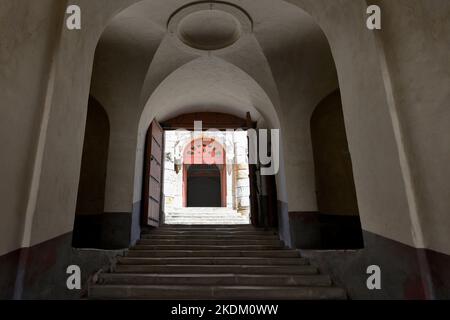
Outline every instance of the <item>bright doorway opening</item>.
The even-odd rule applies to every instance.
[[[202,224],[211,225],[250,224],[250,191],[247,132],[242,130],[234,131],[206,131],[201,133],[188,131],[176,130],[172,131],[165,131],[164,136],[163,204],[164,224],[186,224],[191,225]]]

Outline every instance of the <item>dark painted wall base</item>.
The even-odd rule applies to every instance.
[[[287,204],[279,200],[278,207],[280,236],[287,246],[300,248],[301,255],[307,257],[325,273],[330,274],[336,284],[346,289],[351,299],[450,299],[450,256],[430,250],[417,249],[387,238],[360,229],[359,220],[333,218],[320,216],[316,213],[288,213]],[[369,290],[366,283],[369,276],[366,272],[369,265],[378,265],[381,269],[382,290]],[[357,228],[362,237],[353,235],[349,238],[345,233],[349,231],[354,232]],[[336,250],[336,244],[332,245],[331,241],[335,241],[347,250]],[[364,249],[350,249],[349,243],[361,248],[364,243]],[[328,246],[334,249],[324,249]]]
[[[73,234],[73,246],[77,248],[93,248],[111,250],[127,248],[136,242],[140,235],[140,221],[141,203],[138,202],[133,205],[133,212],[118,213],[118,212],[93,215],[76,215]]]
[[[32,247],[20,249],[0,257],[0,299],[78,299],[83,295],[83,291],[73,290],[68,290],[66,286],[67,275],[66,270],[69,265],[77,265],[81,268],[82,276],[82,283],[85,284],[90,276],[102,268],[110,266],[116,256],[121,255],[139,239],[141,231],[140,219],[141,203],[137,202],[133,206],[133,213],[105,213],[101,215],[93,215],[89,216],[77,215],[75,220],[74,231]],[[89,249],[75,249],[77,248],[91,248]],[[86,285],[82,288],[86,290]]]
[[[0,256],[0,299],[11,299],[14,295],[14,291],[15,283],[17,276],[18,267],[20,258],[20,250],[17,250],[2,256]]]
[[[124,250],[111,251],[101,250],[81,250],[72,248],[72,233],[69,233],[29,248],[20,249],[6,255],[0,257],[0,299],[78,299],[83,296],[87,281],[90,276],[100,269],[109,266],[117,255],[123,255]],[[66,270],[69,265],[77,265],[81,268],[82,290],[68,290],[66,284],[67,277]]]
[[[314,212],[289,212],[289,220],[293,246],[297,248],[306,249],[358,249],[364,247],[363,238],[359,216],[347,216],[331,215]]]
[[[450,299],[450,256],[429,250],[417,249],[366,231],[363,231],[366,249],[356,250],[322,251],[312,250],[300,250],[302,255],[311,259],[312,263],[318,266],[323,272],[331,274],[335,283],[346,288],[351,299]],[[368,276],[367,267],[371,265],[378,265],[381,269],[381,290],[368,290],[366,283]],[[426,265],[428,262],[428,273]]]
[[[292,232],[290,228],[290,225],[288,209],[288,204],[285,202],[278,200],[277,202],[278,224],[278,230],[281,240],[283,240],[286,246],[291,247],[293,247],[292,240],[291,238]]]
[[[75,219],[73,238],[73,246],[77,248],[119,249],[129,247],[131,235],[130,235],[132,219],[132,213],[105,213],[98,215],[77,215]]]

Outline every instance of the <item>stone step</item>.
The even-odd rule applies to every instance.
[[[199,232],[204,233],[227,232],[236,232],[234,233],[243,232],[262,232],[267,230],[261,229],[257,229],[253,228],[251,229],[246,227],[241,229],[242,228],[201,228],[201,225],[196,225],[191,228],[185,226],[181,227],[176,227],[182,225],[171,225],[171,227],[166,227],[143,232],[146,233],[159,232],[163,233],[184,232]],[[246,226],[244,225],[233,225],[237,227],[240,226]]]
[[[169,222],[173,224],[173,225],[180,224],[187,222],[188,221],[176,221],[174,220]],[[243,224],[243,222],[241,221],[234,221],[233,223],[237,225],[239,224]],[[198,220],[200,221],[196,221],[193,223],[200,224],[202,223],[202,220]],[[190,220],[188,220],[192,222],[194,221]],[[205,222],[204,220],[203,222]]]
[[[246,216],[240,214],[236,211],[213,211],[209,210],[211,211],[167,211],[165,212],[165,216],[177,215],[192,216],[198,215],[201,216],[209,215],[214,216],[233,216],[237,217],[248,218],[247,214]]]
[[[244,245],[195,245],[184,243],[186,244],[174,244],[170,245],[164,244],[157,245],[153,244],[138,244],[131,248],[131,250],[197,250],[201,251],[206,250],[212,251],[219,250],[274,250],[281,249],[285,248],[283,244],[261,245],[258,244]]]
[[[171,224],[173,225],[182,224],[186,222],[187,223],[192,222],[190,223],[201,224],[206,224],[210,222],[213,222],[212,220],[208,220],[208,221],[200,219],[186,219],[186,221],[178,219],[173,219],[171,220],[167,220],[166,222]],[[242,225],[246,223],[245,221],[235,220],[236,221],[231,221],[229,222],[235,225]],[[219,222],[216,220],[215,220],[213,221],[215,222]]]
[[[249,224],[241,225],[218,224],[204,225],[169,225],[165,224],[158,229],[163,230],[168,230],[172,229],[179,230],[183,229],[190,230],[200,229],[201,230],[211,229],[211,231],[220,229],[221,230],[262,230],[259,228],[257,228]]]
[[[175,221],[171,221],[169,222],[173,224],[171,225],[183,224],[188,221],[177,221],[173,220]],[[237,221],[236,222],[232,222],[236,225],[244,224],[243,222]],[[207,223],[205,222],[199,221],[195,221],[196,224]]]
[[[221,221],[213,220],[193,219],[182,219],[184,220],[178,219],[174,219],[172,220],[167,220],[166,223],[168,223],[172,225],[183,225],[187,223],[191,223],[197,225],[205,224],[206,225],[213,222],[219,222]],[[230,224],[239,225],[244,225],[248,222],[239,220],[233,221],[235,220],[230,220],[229,222]]]
[[[237,211],[231,208],[221,207],[191,207],[175,208],[167,207],[165,211],[165,213],[176,212],[193,213],[204,212],[224,212],[237,213]]]
[[[119,264],[136,265],[209,265],[255,265],[259,266],[270,265],[274,266],[287,265],[306,265],[310,263],[307,259],[298,257],[296,258],[271,258],[249,257],[174,257],[166,258],[168,257],[160,258],[154,257],[150,258],[146,257],[118,257],[117,259]]]
[[[298,251],[285,248],[283,241],[279,240],[276,230],[258,228],[248,225],[225,225],[216,223],[209,225],[166,225],[156,230],[144,231],[138,243],[128,251],[126,257],[118,257],[112,273],[102,273],[98,275],[96,284],[90,285],[88,294],[91,299],[229,299],[237,300],[246,299],[254,300],[263,299],[345,299],[346,295],[344,289],[333,287],[329,276],[320,274],[316,267],[309,265],[308,259],[302,258]]]
[[[263,266],[259,265],[143,265],[121,264],[117,264],[115,267],[115,272],[120,273],[162,273],[166,274],[185,273],[191,274],[193,273],[210,274],[225,273],[248,274],[282,274],[297,275],[318,274],[318,270],[316,267],[309,265],[297,265],[275,266],[267,265]]]
[[[248,218],[237,215],[233,215],[217,214],[213,215],[207,214],[184,215],[186,214],[174,214],[170,215],[166,215],[165,217],[165,221],[172,219],[194,219],[225,220],[229,219],[232,220],[242,220],[249,221],[249,219]]]
[[[142,236],[151,235],[165,235],[169,236],[176,235],[190,235],[195,236],[193,235],[208,236],[221,235],[236,236],[253,235],[257,236],[262,235],[277,235],[277,231],[211,231],[207,230],[201,231],[187,231],[165,230],[155,230],[150,232],[143,232]]]
[[[190,217],[207,218],[224,218],[226,219],[231,218],[244,219],[248,221],[249,221],[249,217],[247,216],[242,216],[238,214],[220,213],[199,213],[193,214],[177,213],[173,213],[171,214],[167,214],[166,213],[165,218],[172,217],[178,217],[182,218],[185,217],[192,218]]]
[[[166,214],[165,216],[165,220],[166,219],[170,217],[185,218],[216,218],[235,219],[241,219],[249,221],[249,217],[238,215],[240,214],[219,213],[194,213],[190,214],[180,213],[174,213],[170,214]],[[229,224],[226,222],[222,224]]]
[[[165,216],[165,221],[172,219],[195,219],[216,220],[223,220],[227,219],[234,220],[240,220],[249,221],[249,219],[244,217],[231,215],[208,215],[204,214],[196,215],[183,215],[177,214],[175,215],[169,215]]]
[[[162,240],[166,239],[181,240],[202,240],[206,239],[210,240],[221,239],[228,239],[243,240],[247,239],[252,240],[266,240],[270,239],[274,240],[278,240],[278,236],[273,234],[267,233],[269,234],[253,235],[237,235],[223,234],[201,235],[177,234],[169,234],[171,235],[163,234],[146,234],[141,236],[141,239],[155,239]]]
[[[231,285],[250,286],[258,285],[263,286],[331,286],[332,283],[330,277],[326,275],[264,275],[242,274],[209,274],[205,275],[201,274],[131,274],[109,273],[103,273],[99,275],[98,284],[119,285],[117,284],[126,285],[216,285],[227,286]]]
[[[166,286],[156,285],[134,286],[108,285],[94,285],[89,288],[89,297],[93,299],[156,299],[160,300],[169,299],[178,299],[201,300],[212,299],[216,300],[225,299],[231,299],[235,300],[244,299],[281,300],[304,300],[345,299],[346,295],[343,289],[332,287],[282,287],[260,286]]]
[[[293,250],[262,250],[250,251],[228,250],[217,250],[213,251],[207,250],[129,250],[127,256],[130,257],[212,257],[210,256],[219,257],[257,257],[280,258],[289,258],[300,257],[299,251]]]
[[[142,245],[181,245],[185,244],[194,245],[247,245],[251,244],[254,245],[283,245],[282,241],[277,239],[260,240],[244,239],[246,240],[226,239],[213,239],[193,240],[185,241],[187,240],[165,239],[142,239],[138,240],[137,244]]]

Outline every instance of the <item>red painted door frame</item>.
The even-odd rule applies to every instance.
[[[209,138],[198,138],[189,142],[184,149],[183,154],[183,193],[182,191],[183,199],[183,206],[187,207],[187,197],[188,175],[187,165],[209,164],[216,164],[220,170],[221,188],[221,203],[222,207],[227,207],[227,181],[226,158],[226,149],[213,139]],[[213,155],[206,155],[204,146],[205,144],[205,140],[208,146],[211,145],[218,149]],[[195,146],[201,139],[201,154],[196,154]]]

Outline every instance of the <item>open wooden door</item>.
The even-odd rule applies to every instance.
[[[157,121],[153,121],[148,131],[146,141],[145,154],[143,200],[143,205],[142,224],[148,226],[159,226],[160,219],[161,201],[162,197],[161,193],[162,181],[162,168],[163,146],[163,130]]]
[[[249,164],[249,173],[250,195],[250,218],[252,226],[259,226],[260,222],[259,219],[259,213],[258,186],[256,173],[257,171],[257,166],[254,164]],[[254,129],[256,126],[252,121],[250,114],[251,113],[247,113],[247,119],[246,117],[247,124],[247,128]],[[250,149],[250,143],[249,145],[249,151]]]
[[[274,228],[278,227],[278,206],[277,195],[276,180],[275,175],[268,175],[270,176],[266,176],[266,180],[267,196],[268,200],[267,204],[268,210],[268,227]]]

